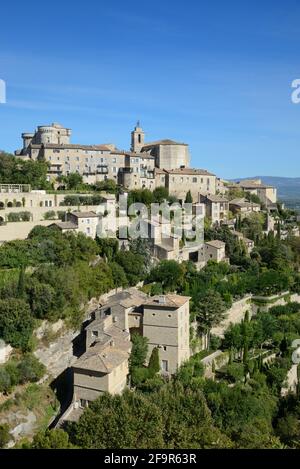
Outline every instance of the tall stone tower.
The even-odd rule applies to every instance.
[[[137,153],[139,153],[144,145],[144,140],[145,134],[143,130],[140,125],[140,121],[138,121],[134,129],[131,133],[131,151]]]

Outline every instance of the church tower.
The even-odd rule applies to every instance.
[[[143,130],[140,125],[140,121],[138,121],[134,129],[131,133],[131,151],[135,153],[139,153],[144,145],[144,138],[145,134]]]

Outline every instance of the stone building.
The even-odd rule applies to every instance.
[[[131,332],[138,332],[149,339],[148,345],[149,349],[148,358],[149,359],[153,349],[158,348],[162,374],[174,374],[182,363],[190,358],[189,329],[189,297],[180,296],[175,294],[156,296],[150,298],[145,294],[134,288],[132,288],[110,296],[107,302],[94,312],[92,320],[85,330],[85,351],[73,365],[73,398],[72,403],[60,420],[77,420],[85,407],[103,393],[120,394],[126,386],[128,381],[129,359],[132,345],[130,339]]]
[[[206,215],[211,218],[212,224],[217,224],[219,225],[228,219],[229,205],[228,199],[223,196],[219,195],[204,195],[200,194],[200,202],[204,203],[206,208]]]
[[[97,228],[99,221],[99,215],[94,212],[90,211],[91,212],[85,212],[75,211],[66,214],[67,220],[65,221],[56,222],[49,226],[54,226],[61,230],[64,233],[71,231],[76,232],[80,232],[91,238],[95,239],[97,232]]]
[[[158,347],[162,373],[174,374],[180,365],[190,357],[189,336],[189,297],[186,297],[173,294],[156,296],[149,298],[143,306],[143,335],[149,339],[149,358],[153,349]]]
[[[202,169],[184,168],[178,168],[176,169],[165,170],[164,173],[159,172],[158,177],[162,178],[165,177],[165,186],[168,190],[170,195],[174,195],[180,200],[185,200],[187,192],[190,191],[194,202],[198,202],[200,194],[216,194],[216,176],[208,171]]]
[[[230,211],[234,214],[240,214],[242,218],[254,212],[260,212],[261,208],[260,204],[259,204],[252,202],[247,201],[245,198],[236,198],[238,199],[234,199],[229,202],[229,207]]]
[[[204,243],[199,252],[199,261],[200,263],[204,263],[205,266],[209,260],[215,261],[219,263],[220,262],[228,262],[228,258],[226,257],[225,248],[226,247],[225,243],[219,240],[211,240],[213,241],[208,241]]]
[[[49,180],[54,180],[59,176],[76,172],[82,175],[85,182],[92,184],[107,179],[111,179],[129,189],[147,188],[151,190],[155,189],[155,180],[154,167],[170,169],[189,166],[190,159],[188,145],[167,139],[149,143],[144,142],[145,133],[138,122],[131,134],[131,147],[130,151],[119,150],[114,144],[84,145],[70,143],[71,130],[63,127],[59,124],[54,123],[51,125],[39,126],[34,133],[22,133],[23,148],[14,152],[18,157],[35,160],[43,160],[49,163],[49,169],[48,174]]]
[[[227,189],[235,189],[239,188],[245,191],[258,196],[263,204],[264,203],[267,207],[276,204],[277,200],[277,189],[273,186],[267,184],[263,184],[260,179],[252,179],[250,180],[243,180],[237,183],[227,184]]]
[[[114,394],[121,393],[127,384],[128,368],[128,360],[132,346],[129,333],[119,327],[119,325],[113,322],[113,316],[106,316],[101,323],[101,329],[92,326],[91,331],[93,338],[92,342],[87,342],[86,347],[86,351],[77,361],[73,367],[73,380],[74,386],[73,405],[74,409],[87,407],[89,403],[97,398],[102,393],[107,392]]]

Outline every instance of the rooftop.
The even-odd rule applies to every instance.
[[[95,151],[105,151],[110,152],[110,148],[104,145],[92,145],[72,144],[65,144],[48,143],[44,144],[31,144],[31,148],[35,148],[40,149],[38,148],[53,149],[77,149]]]
[[[89,211],[82,212],[78,211],[74,211],[70,214],[78,218],[98,218],[99,214],[98,216],[95,212]]]
[[[216,176],[212,173],[208,172],[208,171],[203,169],[187,168],[176,168],[178,169],[165,170],[166,173],[173,174],[193,175],[201,175]]]
[[[60,229],[63,230],[67,229],[70,230],[77,229],[78,227],[77,225],[69,221],[64,221],[66,222],[61,221],[63,222],[56,222],[50,225],[51,226],[56,226]]]
[[[218,249],[224,248],[225,247],[225,243],[219,240],[210,240],[212,241],[207,241],[204,243],[210,246],[214,247]]]
[[[218,202],[223,203],[228,202],[228,199],[222,196],[223,195],[219,195],[215,194],[217,195],[206,195],[205,198],[210,201],[216,203]]]
[[[167,139],[163,139],[161,140],[155,141],[147,143],[143,146],[143,149],[149,147],[151,147],[159,145],[181,145],[188,146],[188,144],[181,142],[177,142],[173,140]]]
[[[183,305],[189,301],[190,297],[173,294],[169,294],[165,295],[157,295],[149,298],[144,304],[146,306],[156,306],[165,307],[178,308]]]
[[[236,198],[238,199],[234,199],[229,202],[230,204],[242,207],[260,207],[260,204],[254,203],[255,202],[250,202],[243,198]]]

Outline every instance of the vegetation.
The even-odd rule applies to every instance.
[[[17,158],[13,155],[4,152],[0,152],[0,184],[11,184],[13,180],[13,184],[29,184],[32,189],[50,189],[51,186],[47,180],[47,176],[48,166],[46,162],[38,160],[37,161],[29,160],[24,160],[20,158]]]

